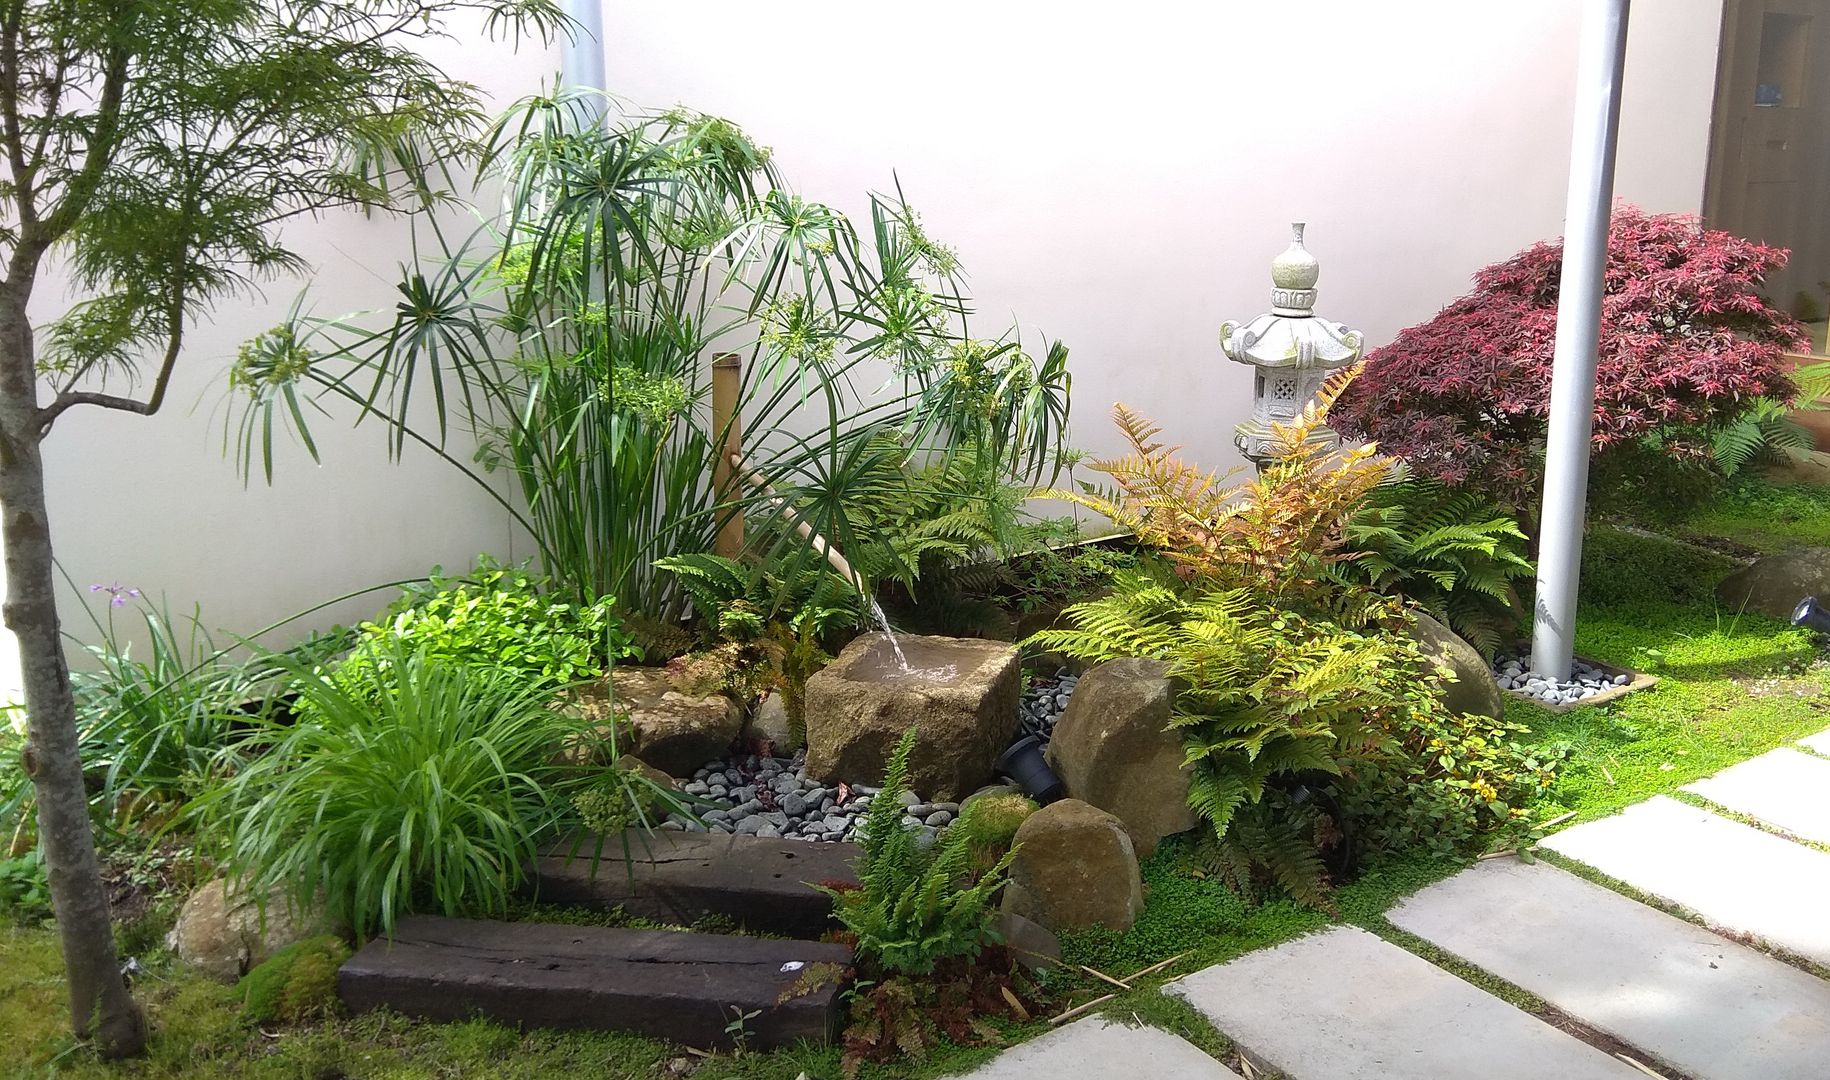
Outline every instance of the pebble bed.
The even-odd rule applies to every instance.
[[[681,814],[672,814],[659,826],[662,830],[696,832],[716,831],[731,834],[821,842],[851,840],[861,826],[871,798],[879,789],[868,784],[827,785],[806,775],[804,749],[789,757],[734,756],[706,762],[681,789],[695,800],[700,822]],[[1046,744],[1079,679],[1064,668],[1054,676],[1033,678],[1027,683],[1021,700],[1019,738],[1032,734]],[[919,842],[932,842],[960,813],[959,803],[926,801],[914,792],[904,792],[904,826],[920,831]]]
[[[1501,688],[1527,695],[1547,704],[1571,704],[1590,698],[1615,687],[1627,685],[1631,680],[1629,674],[1611,675],[1581,660],[1575,660],[1570,681],[1556,680],[1529,670],[1529,657],[1502,657],[1496,660],[1494,671]]]
[[[1052,677],[1034,677],[1027,683],[1020,706],[1020,726],[1017,738],[1033,736],[1046,746],[1059,719],[1063,716],[1080,677],[1063,667]]]

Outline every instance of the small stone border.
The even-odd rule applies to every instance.
[[[1627,683],[1614,685],[1587,698],[1568,703],[1551,703],[1543,701],[1538,695],[1524,690],[1501,687],[1503,693],[1529,702],[1555,714],[1567,713],[1578,708],[1605,704],[1635,692],[1649,688],[1660,682],[1656,676],[1612,665],[1577,654],[1574,660],[1584,663],[1610,677],[1628,676]],[[1520,646],[1525,655],[1529,655],[1528,647]]]

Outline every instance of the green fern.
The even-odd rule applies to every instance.
[[[1320,857],[1295,851],[1295,833],[1278,823],[1279,781],[1303,775],[1339,773],[1392,744],[1388,729],[1414,710],[1435,710],[1440,680],[1412,641],[1382,629],[1399,602],[1376,598],[1364,604],[1344,604],[1340,621],[1267,608],[1247,589],[1213,592],[1187,591],[1171,578],[1133,572],[1119,577],[1112,595],[1072,606],[1064,613],[1071,626],[1036,633],[1024,644],[1093,662],[1136,655],[1164,660],[1180,686],[1169,723],[1181,734],[1187,762],[1193,766],[1188,804],[1212,827],[1215,844],[1245,870],[1223,876],[1237,884],[1257,868],[1299,900],[1321,904],[1326,888]]]
[[[706,633],[736,640],[749,640],[762,636],[770,624],[780,623],[796,634],[806,630],[817,636],[842,626],[856,626],[864,620],[864,599],[853,585],[823,562],[809,566],[756,559],[743,562],[705,552],[663,558],[654,565],[669,572],[689,599]]]
[[[1516,522],[1476,493],[1450,489],[1431,481],[1403,478],[1376,487],[1345,527],[1348,544],[1356,556],[1335,564],[1331,572],[1343,583],[1361,583],[1408,598],[1445,623],[1488,657],[1517,631],[1519,606],[1516,583],[1534,574],[1534,567],[1525,554],[1526,538]]]
[[[916,731],[910,728],[893,753],[880,791],[873,798],[863,824],[858,889],[838,891],[819,885],[835,901],[835,915],[857,938],[857,950],[888,972],[912,975],[929,974],[940,960],[958,956],[975,956],[990,938],[991,900],[1003,883],[1016,849],[1006,853],[990,870],[974,880],[971,818],[977,806],[969,807],[961,823],[924,850],[913,831],[903,827],[901,795],[908,789]]]
[[[1791,418],[1794,411],[1822,411],[1825,407],[1823,400],[1830,397],[1830,360],[1799,366],[1790,375],[1797,390],[1790,401],[1762,398],[1754,399],[1738,418],[1711,434],[1711,450],[1716,465],[1730,478],[1749,465],[1776,458],[1789,449],[1811,449],[1814,444],[1813,434]]]

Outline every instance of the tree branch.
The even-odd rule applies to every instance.
[[[183,288],[178,288],[168,309],[167,345],[149,397],[144,401],[125,396],[92,391],[77,391],[66,389],[58,393],[49,404],[39,410],[36,416],[36,436],[42,440],[59,416],[72,407],[86,405],[149,416],[157,412],[162,405],[181,350],[183,334]]]

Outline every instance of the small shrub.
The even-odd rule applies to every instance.
[[[247,743],[254,755],[242,771],[198,801],[198,820],[232,872],[257,896],[281,887],[304,907],[321,898],[330,913],[361,935],[390,931],[399,914],[430,909],[448,916],[502,912],[542,843],[568,808],[579,774],[559,760],[562,747],[581,734],[579,722],[550,707],[551,692],[513,668],[488,669],[408,650],[399,642],[370,662],[322,674],[295,664],[290,668],[304,707],[293,724],[266,723]]]
[[[1806,343],[1796,320],[1761,297],[1762,283],[1785,262],[1785,252],[1701,227],[1693,217],[1647,214],[1624,204],[1614,211],[1609,237],[1593,440],[1599,481],[1611,471],[1606,459],[1624,448],[1656,444],[1658,457],[1710,464],[1712,433],[1734,422],[1756,398],[1791,401],[1794,389],[1781,368],[1781,355]],[[1562,246],[1548,241],[1477,273],[1475,290],[1367,357],[1365,373],[1342,400],[1337,416],[1344,431],[1377,440],[1421,475],[1454,486],[1473,486],[1520,513],[1534,511],[1547,426]],[[1652,475],[1643,467],[1625,471],[1622,481]]]
[[[872,798],[862,831],[862,853],[858,867],[860,887],[850,890],[822,889],[834,900],[837,919],[856,937],[858,953],[887,973],[911,975],[929,975],[942,960],[976,957],[987,942],[992,914],[990,900],[1002,886],[1012,853],[1008,852],[988,871],[971,882],[971,849],[966,829],[949,829],[925,851],[901,822],[904,812],[900,799],[909,782],[909,763],[917,732],[910,728],[892,754],[881,790]]]
[[[360,624],[353,648],[339,669],[339,677],[354,685],[366,679],[364,672],[403,648],[437,661],[501,670],[545,687],[556,688],[601,677],[613,660],[637,655],[637,650],[612,613],[613,597],[582,608],[541,591],[543,581],[521,569],[498,566],[486,560],[464,578],[433,577],[429,588],[409,591],[377,621]]]
[[[300,1023],[334,1017],[341,1007],[337,992],[337,972],[350,955],[348,946],[336,936],[322,935],[297,942],[277,952],[250,971],[242,980],[243,1018],[256,1023]]]
[[[1514,843],[1530,834],[1534,824],[1533,803],[1550,790],[1568,750],[1561,744],[1527,745],[1522,739],[1530,733],[1525,726],[1476,715],[1459,715],[1440,710],[1419,710],[1408,715],[1392,752],[1357,763],[1342,791],[1350,820],[1368,847],[1381,851],[1420,850],[1439,856],[1463,855],[1496,842]]]
[[[16,857],[0,859],[0,915],[22,924],[31,924],[43,921],[52,915],[51,899],[42,853],[35,848]]]

